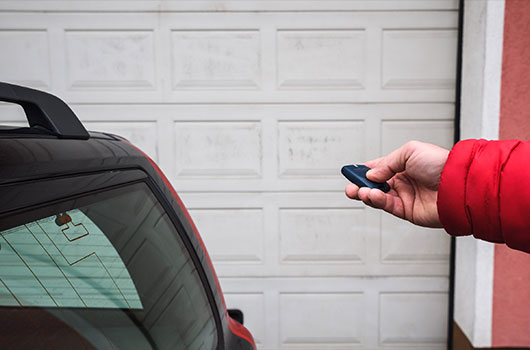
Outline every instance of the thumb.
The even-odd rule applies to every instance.
[[[377,182],[384,182],[392,178],[396,174],[405,170],[407,161],[412,153],[409,146],[406,144],[401,147],[395,150],[386,156],[379,159],[378,163],[368,165],[368,166],[372,165],[372,169],[368,171],[366,175],[369,180]]]

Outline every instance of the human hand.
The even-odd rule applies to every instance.
[[[387,194],[377,189],[372,189],[365,187],[360,188],[353,184],[347,184],[345,191],[347,196],[352,199],[361,200],[369,206],[383,210],[420,226],[438,228],[442,227],[439,220],[436,201],[441,173],[450,151],[435,145],[416,141],[410,141],[384,157],[369,161],[364,164],[372,169],[365,174],[369,180],[377,182],[387,181],[392,188]]]

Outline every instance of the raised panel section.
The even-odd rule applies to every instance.
[[[408,141],[414,140],[432,143],[448,149],[452,148],[453,142],[453,137],[454,122],[451,120],[411,120],[389,121],[387,120],[382,122],[381,129],[382,150],[383,154],[387,154],[398,148]]]
[[[366,252],[366,241],[363,230],[365,219],[365,212],[363,208],[281,208],[280,213],[280,247],[281,261],[285,263],[323,263],[327,262],[360,263],[364,259]]]
[[[280,343],[282,347],[298,346],[298,348],[317,348],[324,349],[361,345],[364,324],[363,319],[366,311],[364,305],[364,295],[359,293],[280,293],[280,328]]]
[[[2,52],[0,56],[0,81],[4,81],[22,85],[31,86],[38,88],[50,88],[50,61],[48,35],[46,30],[0,30],[0,47],[2,47]]]
[[[383,30],[382,75],[382,84],[385,89],[405,88],[416,89],[443,89],[454,88],[455,84],[456,56],[457,31],[452,29],[401,29],[391,30]]]
[[[415,344],[421,343],[426,344],[445,344],[447,333],[447,301],[448,295],[445,293],[380,293],[380,343],[386,345],[394,344],[398,345]]]
[[[279,135],[279,176],[338,176],[341,166],[348,163],[357,162],[364,158],[364,121],[283,121],[278,123]]]
[[[277,48],[278,82],[280,88],[302,88],[347,89],[359,89],[363,88],[365,65],[365,30],[279,30],[277,36]]]
[[[260,84],[260,38],[258,30],[248,31],[218,31],[205,30],[201,31],[173,31],[171,38],[172,42],[173,88],[178,89],[194,88],[203,89],[228,88],[244,89],[257,88]]]
[[[411,224],[410,222],[399,219],[387,214],[383,214],[381,226],[381,256],[383,262],[433,262],[448,261],[450,250],[450,237],[444,230],[424,228]]]
[[[242,294],[228,293],[224,293],[226,304],[228,309],[238,309],[242,311],[244,316],[244,325],[251,333],[257,345],[263,344],[265,337],[265,320],[267,316],[266,313],[263,293],[248,293]]]
[[[152,89],[156,88],[154,40],[152,31],[113,31],[97,30],[77,31],[70,30],[65,32],[67,63],[67,80],[70,88],[82,88],[105,89],[111,88]]]
[[[261,175],[261,127],[259,122],[176,122],[174,126],[175,144],[175,167],[177,176],[249,176],[256,177]]]
[[[87,130],[111,133],[124,137],[137,147],[150,156],[153,160],[158,161],[158,152],[157,143],[158,139],[157,134],[157,127],[156,122],[152,121],[139,122],[133,121],[112,122],[100,121],[97,122],[93,121],[85,121],[83,124]]]
[[[213,261],[218,262],[258,262],[262,260],[263,254],[264,227],[263,212],[261,209],[190,209],[190,213],[199,230],[205,242]]]

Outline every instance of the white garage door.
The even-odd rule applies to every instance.
[[[241,308],[260,349],[445,349],[447,327],[449,238],[442,231],[417,228],[345,199],[340,166],[382,155],[413,138],[449,147],[452,142],[457,13],[455,1],[295,1],[82,1],[4,1],[0,1],[0,79],[52,91],[68,101],[89,129],[114,132],[129,138],[159,163],[183,197],[204,238],[215,263],[229,307]],[[17,119],[12,108],[1,106],[3,121]]]

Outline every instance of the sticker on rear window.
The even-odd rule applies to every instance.
[[[142,305],[137,291],[126,267],[113,245],[95,223],[80,210],[75,209],[67,212],[35,221],[0,232],[0,306],[76,307],[85,308],[112,308],[141,309]]]

